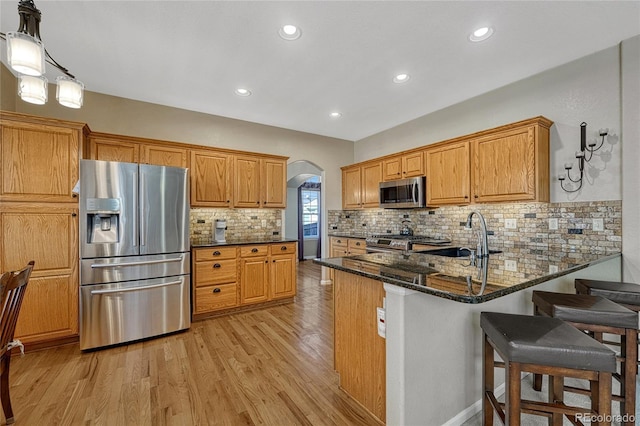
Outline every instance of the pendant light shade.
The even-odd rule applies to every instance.
[[[56,78],[57,84],[56,97],[61,105],[71,108],[82,108],[83,101],[84,84],[76,79],[68,70],[57,62],[45,48],[40,36],[39,26],[41,21],[41,13],[34,4],[34,0],[19,0],[18,7],[18,12],[20,19],[18,31],[5,33],[0,32],[0,39],[7,41],[7,57],[9,66],[18,73],[18,94],[23,101],[41,105],[47,103],[48,81],[44,76],[45,70],[45,61],[65,75]]]
[[[46,103],[48,98],[47,92],[48,84],[48,80],[43,76],[39,76],[19,75],[18,80],[18,94],[23,101],[35,104],[41,105]]]
[[[45,54],[42,42],[28,34],[17,32],[9,32],[6,34],[7,48],[7,54],[8,62],[12,69],[19,73],[34,76],[40,76],[44,74],[45,70]]]
[[[56,78],[57,83],[56,98],[61,105],[72,108],[81,108],[83,103],[83,98],[84,84],[77,80],[64,76],[60,76]]]

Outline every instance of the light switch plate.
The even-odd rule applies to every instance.
[[[549,265],[549,272],[550,274],[557,273],[558,271],[558,266],[556,265]]]
[[[549,218],[549,222],[548,227],[549,225],[549,230],[557,230],[558,228],[558,219],[556,218]]]
[[[517,220],[515,219],[505,219],[505,228],[508,229],[516,229],[517,227]]]
[[[603,218],[594,218],[592,221],[592,227],[593,231],[604,231],[604,227]]]
[[[505,260],[505,270],[510,271],[517,271],[517,262],[514,260]]]

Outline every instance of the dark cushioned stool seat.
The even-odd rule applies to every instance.
[[[627,283],[608,281],[581,279],[576,279],[574,283],[577,293],[582,294],[598,295],[617,303],[628,305],[635,305],[640,306],[640,285],[632,283]]]
[[[536,364],[577,369],[615,372],[616,366],[615,353],[610,349],[559,319],[546,317],[538,317],[490,312],[482,312],[481,317],[481,326],[484,331],[494,343],[497,350],[514,362]]]
[[[520,426],[522,412],[548,416],[550,424],[562,425],[564,415],[571,419],[587,411],[596,417],[599,425],[610,424],[612,374],[616,368],[616,358],[614,352],[571,325],[557,318],[508,314],[482,311],[480,323],[483,333],[483,425],[493,425],[494,409],[505,425]],[[563,392],[563,377],[571,377],[590,381],[591,408],[564,405]],[[523,372],[549,375],[548,402],[525,400],[521,399],[521,376]],[[495,351],[504,360],[505,382],[504,403],[499,402],[494,393],[495,385],[494,381]]]
[[[621,364],[620,373],[612,375],[621,383],[621,392],[611,397],[621,403],[621,412],[628,415],[629,420],[635,416],[637,361],[638,352],[637,345],[638,321],[638,313],[601,296],[585,294],[572,294],[538,291],[533,291],[532,300],[534,304],[535,314],[560,319],[581,330],[589,332],[599,342],[603,342],[603,332],[620,336],[621,351],[619,360]],[[534,389],[541,390],[542,376],[534,373]],[[565,386],[565,390],[573,392],[584,393],[587,389]],[[624,425],[634,425],[632,421],[625,421]]]
[[[533,291],[533,295],[532,300],[537,309],[543,312],[548,316],[575,323],[596,324],[622,328],[638,329],[638,314],[626,308],[603,297],[583,294],[572,294],[538,291]]]

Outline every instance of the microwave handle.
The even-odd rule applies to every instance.
[[[418,202],[418,183],[416,182],[414,182],[412,186],[413,186],[412,196],[413,198],[413,202],[416,203]]]

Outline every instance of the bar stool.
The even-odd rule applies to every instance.
[[[640,312],[640,285],[632,283],[628,283],[585,279],[575,279],[574,284],[577,294],[586,294],[600,296],[622,305],[636,312]]]
[[[563,414],[575,420],[581,414],[588,410],[583,407],[568,406],[563,403],[562,377],[572,377],[591,381],[591,413],[599,424],[610,424],[611,406],[611,375],[616,369],[615,353],[608,348],[572,326],[556,318],[488,312],[482,312],[480,324],[483,331],[483,425],[493,425],[493,412],[496,411],[503,423],[512,426],[519,426],[521,412],[551,416],[554,425],[563,423]],[[521,371],[549,375],[549,402],[538,402],[521,399]],[[505,403],[499,403],[494,394],[494,350],[498,353],[504,362],[505,370]]]
[[[626,308],[603,297],[580,294],[572,294],[537,291],[533,291],[534,314],[556,318],[567,322],[578,329],[592,333],[600,343],[604,332],[620,336],[621,352],[617,359],[621,364],[620,373],[614,372],[613,376],[621,383],[620,395],[612,395],[612,399],[620,402],[621,415],[628,414],[622,418],[629,420],[624,423],[632,426],[635,417],[637,357],[638,314]],[[541,390],[541,375],[534,375],[534,390]],[[588,393],[588,390],[566,386],[564,390],[580,393]]]

